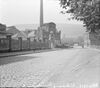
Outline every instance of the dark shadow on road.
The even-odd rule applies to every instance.
[[[19,62],[32,59],[37,58],[39,57],[33,56],[27,56],[23,55],[21,56],[14,56],[10,57],[0,58],[0,65],[3,65],[12,63]]]

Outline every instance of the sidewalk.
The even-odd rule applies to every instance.
[[[58,50],[60,49],[47,49],[43,50],[34,50],[36,51],[33,50],[29,51],[25,51],[13,52],[1,53],[0,54],[0,58],[7,57],[16,56],[20,55],[31,54],[44,52],[53,51]]]
[[[15,56],[21,55],[34,53],[34,51],[21,51],[17,52],[10,52],[4,53],[0,53],[0,58],[6,57]]]

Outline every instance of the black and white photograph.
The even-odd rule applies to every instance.
[[[0,88],[100,88],[100,0],[0,0]]]

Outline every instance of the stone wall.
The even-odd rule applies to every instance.
[[[89,33],[90,44],[93,46],[100,46],[100,34],[98,33]]]

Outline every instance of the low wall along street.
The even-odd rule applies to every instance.
[[[20,38],[18,39],[12,39],[10,40],[6,38],[0,38],[0,52],[1,52],[5,51],[3,52],[10,51],[15,51],[28,50],[33,50],[31,49],[35,50],[40,49],[45,49],[49,48],[49,42],[33,41],[30,41],[30,39],[24,40]]]
[[[100,37],[99,33],[90,33],[89,36],[90,42],[92,47],[93,46],[100,46]]]

